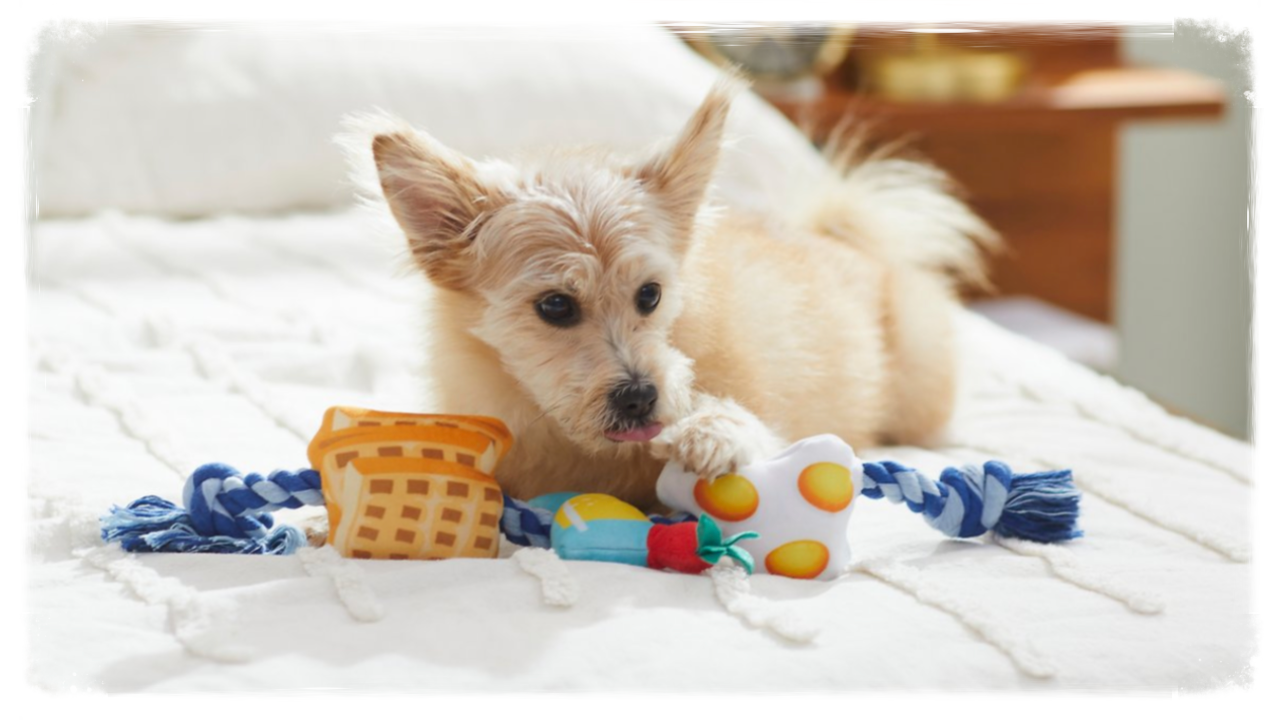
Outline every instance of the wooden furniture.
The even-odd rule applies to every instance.
[[[1005,27],[978,32],[934,35],[922,50],[921,35],[900,27],[858,28],[846,61],[823,78],[821,91],[807,99],[765,96],[820,144],[849,113],[869,123],[872,141],[906,139],[913,148],[950,173],[976,210],[1004,236],[1009,251],[993,261],[993,277],[998,294],[1031,295],[1103,322],[1111,321],[1114,241],[1117,126],[1126,121],[1220,117],[1224,107],[1224,91],[1216,81],[1186,71],[1126,66],[1121,57],[1117,28]],[[991,102],[895,102],[874,91],[871,74],[884,57],[906,57],[915,51],[955,55],[984,52],[1016,56],[1024,71],[1015,93]]]

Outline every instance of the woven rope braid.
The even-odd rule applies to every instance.
[[[542,548],[550,548],[550,525],[554,514],[549,510],[533,507],[526,503],[512,498],[504,493],[503,497],[504,507],[500,525],[503,535],[514,544]]]
[[[203,535],[221,535],[232,537],[262,538],[272,526],[273,520],[269,513],[285,508],[294,509],[307,505],[323,506],[325,501],[321,488],[321,474],[310,469],[296,471],[276,470],[265,477],[255,472],[242,477],[235,468],[219,463],[209,463],[197,468],[188,479],[184,488],[183,499],[194,528]]]

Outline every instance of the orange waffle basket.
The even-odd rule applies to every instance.
[[[512,446],[512,436],[500,420],[477,416],[389,413],[349,407],[332,407],[326,412],[321,428],[308,447],[308,459],[320,473],[329,519],[328,542],[345,557],[379,559],[496,558],[499,545],[499,523],[503,509],[502,492],[493,475],[496,465]]]

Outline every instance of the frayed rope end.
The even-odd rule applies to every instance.
[[[997,535],[1045,543],[1064,542],[1084,535],[1077,525],[1081,493],[1074,484],[1071,470],[1067,469],[1027,474],[1013,475],[1003,463],[992,461],[985,464],[984,471],[993,475],[1002,472],[1010,476],[1009,494],[999,519],[992,529]]]
[[[164,552],[287,555],[306,545],[305,535],[296,528],[285,526],[276,528],[258,538],[236,538],[222,535],[202,536],[194,528],[190,516],[186,510],[165,499],[155,496],[145,496],[122,508],[114,505],[107,515],[101,517],[101,536],[105,542],[119,541],[124,550],[131,552]]]

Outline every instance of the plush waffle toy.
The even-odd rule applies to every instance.
[[[511,434],[500,421],[483,417],[390,413],[339,406],[326,411],[321,428],[308,447],[308,460],[320,473],[329,523],[328,542],[344,556],[359,558],[408,559],[437,559],[457,557],[495,557],[498,550],[499,520],[503,511],[502,493],[492,473],[512,444]]]

